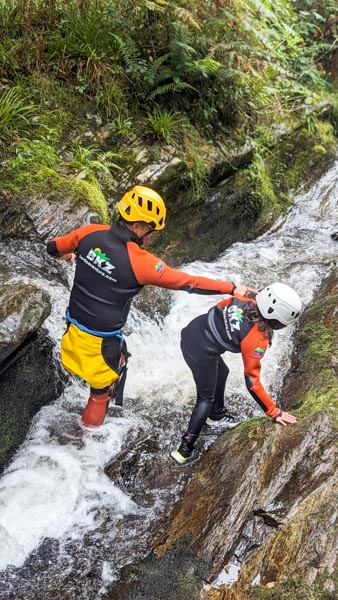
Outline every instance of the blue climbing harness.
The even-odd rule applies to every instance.
[[[109,332],[102,332],[90,329],[81,324],[75,319],[70,316],[68,308],[67,307],[65,315],[67,321],[75,325],[79,329],[84,332],[98,337],[105,338],[116,337],[123,341],[124,339],[123,333],[121,329]]]

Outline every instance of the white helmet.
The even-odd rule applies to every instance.
[[[299,296],[292,288],[285,284],[276,282],[270,285],[261,290],[257,295],[255,299],[259,310],[262,316],[266,319],[272,321],[277,321],[284,326],[289,325],[298,317],[302,307],[301,301]]]

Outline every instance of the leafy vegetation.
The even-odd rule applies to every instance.
[[[248,600],[331,600],[335,600],[336,596],[334,589],[325,589],[324,585],[327,580],[334,586],[333,582],[338,578],[336,574],[330,577],[326,574],[324,574],[312,585],[309,584],[300,577],[294,578],[272,588],[268,588],[260,587],[256,589],[247,590],[247,596]]]
[[[210,1],[126,0],[29,0],[0,0],[0,76],[3,83],[0,92],[0,140],[3,144],[24,138],[30,140],[42,139],[55,151],[76,138],[72,127],[86,111],[99,112],[114,144],[125,143],[137,136],[145,142],[175,145],[184,163],[189,164],[186,177],[188,199],[205,193],[209,184],[200,157],[190,142],[194,131],[203,131],[205,138],[214,141],[227,134],[245,141],[248,136],[263,141],[271,124],[277,120],[290,120],[305,106],[315,109],[323,95],[330,92],[330,62],[337,47],[338,8],[334,0],[221,0],[215,3]],[[81,140],[82,156],[76,151],[72,160],[62,164],[63,170],[79,161],[87,161],[107,179],[120,163],[111,156],[98,158],[101,140],[88,140],[88,145]],[[314,132],[317,117],[308,109],[307,127]],[[11,152],[3,150],[6,158]]]

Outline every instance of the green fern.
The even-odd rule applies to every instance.
[[[118,34],[112,34],[112,37],[115,43],[119,55],[125,64],[128,70],[133,70],[134,66],[145,62],[141,60],[141,51],[136,41],[129,37],[122,39]]]
[[[154,90],[148,95],[149,100],[152,100],[158,96],[166,95],[169,94],[173,94],[181,91],[185,89],[189,89],[196,92],[197,90],[193,86],[186,82],[172,82],[158,87]]]

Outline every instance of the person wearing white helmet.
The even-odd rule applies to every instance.
[[[291,325],[300,314],[302,307],[301,299],[291,287],[278,281],[260,290],[254,298],[244,297],[237,294],[220,302],[206,313],[194,318],[181,332],[181,348],[185,361],[191,370],[196,384],[197,400],[179,447],[170,454],[178,464],[184,464],[192,455],[195,443],[204,424],[214,426],[234,419],[224,407],[224,391],[229,369],[221,356],[224,352],[241,353],[244,367],[244,375],[247,389],[268,417],[283,426],[297,422],[295,417],[279,408],[265,390],[260,380],[261,362],[266,350],[272,341],[273,331]]]

